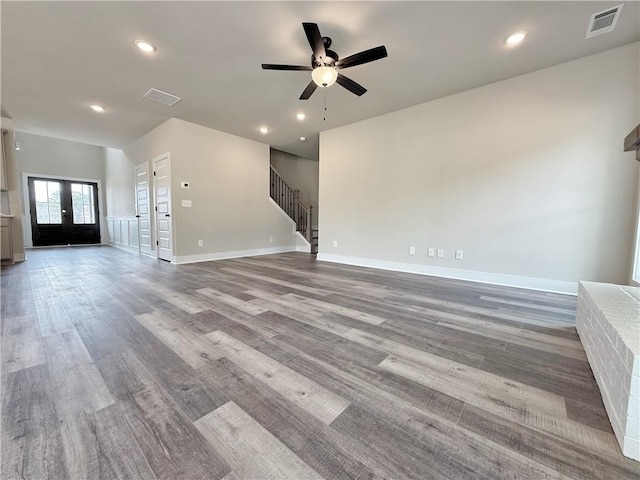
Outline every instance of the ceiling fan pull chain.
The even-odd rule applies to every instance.
[[[324,92],[324,108],[323,117],[323,121],[326,121],[327,103],[327,90],[325,87]]]

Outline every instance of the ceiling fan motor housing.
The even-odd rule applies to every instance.
[[[322,66],[334,67],[339,58],[338,54],[334,51],[328,49],[332,42],[329,37],[323,37],[323,42],[325,45],[325,53],[324,62],[320,60],[313,54],[311,56],[311,67],[316,68]]]

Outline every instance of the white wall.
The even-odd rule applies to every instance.
[[[105,175],[105,164],[103,147],[21,132],[17,132],[17,136],[21,149],[17,153],[17,158],[20,171],[24,172],[63,176],[99,179],[104,181]]]
[[[105,176],[108,183],[105,190],[107,216],[114,217],[135,215],[135,194],[132,186],[135,182],[134,167],[126,156],[122,150],[114,148],[104,148],[105,162]]]
[[[313,207],[312,222],[313,226],[317,227],[318,211],[319,173],[319,165],[317,161],[280,151],[275,149],[270,149],[270,162],[273,167],[291,188],[300,190],[300,201],[306,205],[310,205]]]
[[[171,151],[175,137],[173,133],[173,122],[169,120],[164,122],[125,148],[122,155],[117,152],[111,152],[106,156],[107,168],[107,196],[114,212],[110,214],[111,220],[118,217],[118,222],[126,222],[127,217],[131,218],[135,216],[135,166],[145,162],[149,163],[149,171],[152,172],[152,159],[164,153]],[[152,244],[152,252],[155,256],[155,223],[154,216],[151,214]],[[115,231],[110,239],[112,243],[119,244],[119,237]],[[118,232],[120,227],[115,227]]]
[[[27,247],[32,246],[31,239],[30,218],[28,212],[28,203],[25,199],[26,189],[24,182],[24,174],[41,175],[47,177],[90,180],[99,182],[99,215],[101,222],[101,236],[104,242],[107,237],[107,231],[104,219],[106,215],[105,209],[106,201],[104,189],[106,175],[105,170],[105,156],[103,147],[64,140],[21,132],[17,132],[16,136],[20,146],[20,151],[15,151],[16,155],[24,220],[24,240]]]
[[[113,201],[121,216],[130,215],[135,215],[135,166],[145,162],[149,162],[149,170],[152,174],[152,159],[167,152],[171,152],[176,141],[173,119],[169,119],[159,125],[124,149],[124,157],[120,158],[108,159],[109,166],[108,189],[117,199]],[[118,171],[117,175],[112,174],[114,170]]]
[[[175,223],[177,255],[186,261],[199,256],[229,252],[245,252],[249,254],[270,249],[295,250],[295,237],[293,233],[293,222],[284,217],[269,201],[269,146],[260,143],[180,120],[172,119],[176,141],[171,152],[172,200]],[[192,201],[192,208],[180,208],[182,199]],[[190,189],[180,189],[180,181],[189,181]],[[197,239],[204,239],[204,247],[197,247]]]
[[[132,193],[134,188],[133,166],[146,161],[150,162],[156,157],[166,152],[171,153],[172,213],[174,236],[174,252],[178,263],[271,252],[296,250],[293,222],[282,214],[269,200],[269,146],[177,119],[169,119],[124,150],[131,176],[129,182]],[[120,208],[134,215],[133,192],[130,205],[120,201]],[[181,207],[182,200],[191,200],[192,208]],[[190,189],[181,189],[182,180],[190,183]],[[115,183],[126,182],[124,173]],[[204,246],[198,247],[197,240],[203,240]],[[111,177],[108,184],[112,188]]]
[[[630,276],[634,219],[638,180],[638,163],[621,151],[624,137],[639,121],[639,43],[630,45],[325,132],[320,135],[320,259],[460,277],[563,291],[576,291],[577,280],[626,283]],[[445,259],[427,256],[427,247],[444,248]],[[464,260],[454,260],[454,249],[464,249]],[[417,247],[416,256],[408,255],[409,245]]]

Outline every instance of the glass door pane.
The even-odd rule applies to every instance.
[[[61,183],[54,181],[36,180],[33,182],[35,193],[36,220],[38,224],[62,224],[61,189]]]
[[[73,219],[73,223],[77,225],[82,224],[95,224],[95,216],[94,189],[93,185],[73,183],[71,185]]]

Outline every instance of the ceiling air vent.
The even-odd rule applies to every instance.
[[[613,31],[615,27],[624,4],[619,5],[594,14],[590,17],[586,37],[587,39],[606,33]]]
[[[142,96],[142,97],[163,104],[167,106],[172,106],[179,102],[182,98],[172,94],[153,88],[152,88]]]

